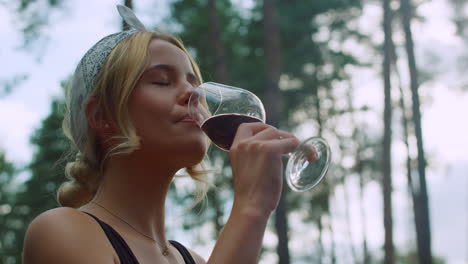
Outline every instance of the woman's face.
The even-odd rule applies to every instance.
[[[129,101],[129,112],[138,136],[142,139],[140,151],[151,156],[152,160],[168,160],[175,162],[180,166],[192,166],[198,163],[203,159],[206,149],[205,137],[198,125],[192,120],[188,118],[188,100],[194,89],[199,85],[199,81],[195,75],[188,57],[181,49],[166,41],[159,39],[153,39],[149,45],[149,64],[131,94]]]

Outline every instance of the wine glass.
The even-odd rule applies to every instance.
[[[202,84],[194,91],[189,100],[189,113],[192,118],[197,121],[206,135],[210,138],[212,142],[222,150],[229,151],[234,139],[238,128],[241,123],[258,122],[265,123],[266,115],[263,104],[259,98],[254,94],[244,89],[212,82],[208,82]],[[286,166],[285,177],[290,188],[295,191],[301,192],[309,190],[318,184],[326,174],[330,163],[330,157],[331,153],[330,148],[326,141],[320,137],[311,137],[302,142],[289,156],[288,162]]]

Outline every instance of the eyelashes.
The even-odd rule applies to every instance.
[[[152,84],[162,86],[169,86],[170,84],[170,82],[151,82]]]

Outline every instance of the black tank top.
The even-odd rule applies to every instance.
[[[105,233],[107,237],[111,243],[117,254],[119,258],[121,264],[137,264],[139,263],[135,256],[123,238],[119,235],[117,231],[112,228],[112,227],[95,216],[89,213],[84,212],[94,218],[99,224]],[[186,264],[196,264],[193,258],[187,249],[183,245],[178,242],[170,240],[169,242],[177,249],[182,256]]]

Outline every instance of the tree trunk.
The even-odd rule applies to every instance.
[[[352,229],[351,224],[350,209],[349,211],[350,205],[349,194],[346,182],[346,178],[343,181],[343,191],[345,202],[345,211],[346,225],[348,238],[350,247],[351,257],[350,263],[357,263],[357,257],[355,248],[353,244],[353,238],[351,230]]]
[[[221,32],[218,17],[218,13],[215,0],[209,0],[207,4],[208,5],[209,21],[209,37],[210,43],[212,43],[214,67],[215,70],[214,75],[216,82],[227,84],[229,81],[227,67],[226,63],[225,48],[224,43],[221,37]],[[215,212],[213,221],[215,225],[216,238],[218,237],[223,227],[222,222],[223,215],[222,204],[223,203],[219,202],[218,192],[213,192],[210,198],[213,200],[213,204],[215,208]],[[215,181],[215,185],[220,184],[220,178],[216,177]]]
[[[368,248],[367,237],[367,225],[365,211],[364,202],[364,198],[365,182],[363,174],[362,155],[362,151],[361,144],[366,141],[362,137],[358,129],[359,125],[357,120],[355,118],[355,114],[356,110],[353,103],[354,93],[353,95],[354,88],[351,81],[349,81],[349,87],[347,95],[349,111],[352,115],[352,120],[350,121],[354,124],[353,133],[353,139],[357,142],[357,146],[356,150],[355,157],[356,162],[354,170],[359,176],[359,208],[361,221],[362,245],[362,264],[370,264],[370,256]]]
[[[124,5],[129,8],[133,10],[133,0],[124,0]],[[130,27],[123,19],[122,21],[122,30],[129,30],[130,28]]]
[[[363,264],[370,264],[370,256],[368,248],[367,239],[367,233],[366,228],[367,228],[365,212],[364,205],[364,181],[362,173],[362,171],[359,175],[359,190],[360,208],[361,226],[362,230],[361,230],[363,238],[362,240],[362,244]]]
[[[367,224],[364,203],[364,198],[365,182],[363,174],[363,169],[360,163],[355,170],[359,176],[359,202],[361,223],[362,243],[362,264],[370,264],[371,261],[368,247],[367,236]],[[361,159],[361,153],[362,151],[358,145],[356,156],[356,159],[359,163]],[[357,142],[363,142],[362,140]],[[357,134],[357,131],[354,133]]]
[[[330,211],[329,214],[330,217],[329,222],[329,226],[331,241],[330,256],[331,254],[331,264],[336,264],[336,245],[334,237],[334,230],[332,222],[332,215]]]
[[[323,234],[322,217],[325,207],[328,208],[328,206],[324,206],[320,208],[321,215],[318,216],[317,222],[317,226],[319,233],[319,237],[318,241],[319,245],[319,253],[317,258],[321,264],[323,260],[324,250],[323,240],[322,238]],[[316,121],[318,125],[318,136],[322,136],[323,122],[321,116],[321,105],[319,95],[319,86],[315,90],[315,105],[317,117],[316,115]],[[317,69],[313,76],[313,80],[314,86],[317,86]],[[324,184],[323,192],[326,192],[328,189],[326,177],[322,184]],[[311,208],[314,208],[315,201],[312,198],[311,203],[312,203]],[[320,196],[326,193],[321,193],[317,195]],[[328,196],[326,199],[328,204]]]
[[[382,162],[383,176],[382,182],[383,192],[384,224],[385,234],[384,247],[385,255],[384,260],[384,264],[393,264],[395,261],[395,256],[393,240],[392,197],[391,158],[391,150],[392,132],[391,128],[392,118],[391,82],[391,78],[392,36],[392,22],[390,6],[390,0],[384,0],[383,5],[384,17],[383,26],[385,38],[384,43],[383,80],[384,78],[384,125],[383,148],[383,158]]]
[[[364,203],[364,198],[365,182],[363,174],[363,167],[359,164],[356,169],[359,176],[359,206],[361,222],[362,244],[362,264],[370,264],[370,256],[368,248],[367,237],[367,224]],[[361,156],[361,150],[358,143],[358,147],[356,155],[356,159],[360,164]],[[355,131],[355,135],[358,133]],[[358,141],[359,143],[363,141]]]
[[[278,23],[276,5],[274,0],[263,0],[264,31],[264,46],[266,65],[266,99],[265,104],[267,116],[267,122],[273,126],[278,127],[280,118],[280,114],[282,111],[282,106],[280,98],[279,83],[281,71],[281,52],[280,35]],[[274,217],[275,223],[275,227],[278,238],[277,252],[279,259],[279,264],[289,264],[290,260],[289,249],[288,245],[289,241],[287,233],[288,232],[287,211],[286,201],[287,189],[283,188],[282,195]]]
[[[317,220],[317,225],[319,233],[318,242],[319,240],[319,249],[317,259],[318,259],[318,263],[321,264],[323,261],[324,250],[323,241],[323,232],[322,217],[320,216]]]
[[[275,222],[275,227],[278,238],[277,252],[279,259],[279,264],[290,264],[289,246],[288,248],[289,239],[287,234],[288,232],[287,209],[285,201],[286,193],[288,192],[286,188],[283,188],[282,196],[279,204],[276,210],[274,218]]]
[[[403,138],[403,142],[405,145],[407,151],[406,166],[406,174],[407,178],[408,192],[411,197],[412,204],[413,208],[413,215],[420,214],[418,206],[416,193],[414,191],[413,182],[413,177],[414,177],[412,172],[414,167],[414,161],[411,155],[409,138],[411,130],[414,130],[414,128],[410,126],[411,113],[410,112],[405,101],[405,94],[399,71],[397,65],[398,58],[397,57],[396,47],[392,44],[392,67],[397,77],[400,94],[400,98],[399,102],[401,111],[402,118]],[[417,233],[415,230],[416,236],[417,238]]]
[[[411,27],[412,8],[409,0],[401,0],[401,15],[405,38],[405,46],[407,54],[410,77],[410,86],[412,94],[412,108],[415,131],[418,157],[418,173],[419,175],[418,186],[413,186],[415,195],[416,196],[415,215],[417,238],[418,252],[420,263],[428,264],[432,264],[431,239],[430,223],[429,214],[429,206],[426,182],[426,177],[425,173],[426,163],[423,142],[420,107],[418,88],[418,77]]]
[[[412,172],[413,168],[413,160],[410,153],[409,134],[409,123],[410,121],[407,112],[406,105],[404,99],[404,93],[402,85],[400,85],[400,91],[401,95],[400,100],[400,107],[402,110],[403,139],[407,152],[406,166],[408,191],[411,196],[412,201],[415,225],[415,229],[418,230],[416,219],[416,215],[420,216],[420,210],[419,205],[417,201],[418,197],[413,186],[413,177],[414,177]],[[418,240],[418,231],[416,231],[416,240]],[[420,260],[419,263],[423,263]],[[419,254],[418,257],[419,260]]]
[[[229,82],[228,77],[228,73],[227,69],[225,51],[225,47],[221,37],[220,29],[215,0],[208,0],[209,25],[209,38],[212,45],[214,57],[214,68],[215,70],[214,75],[216,79],[216,82],[225,83],[225,84]]]

